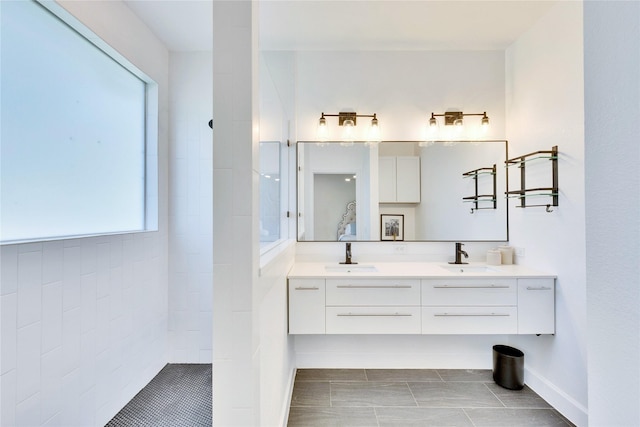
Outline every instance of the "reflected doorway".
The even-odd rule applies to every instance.
[[[337,235],[338,225],[342,219],[346,208],[349,203],[356,200],[356,177],[355,173],[347,174],[320,174],[316,173],[314,176],[314,218],[314,239],[325,241],[338,241]]]

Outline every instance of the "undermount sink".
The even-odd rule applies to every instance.
[[[485,266],[470,266],[462,264],[458,265],[452,265],[440,266],[444,269],[453,273],[488,273],[501,271],[498,269],[493,267]]]
[[[347,273],[356,272],[378,272],[377,268],[373,265],[361,264],[333,264],[331,265],[326,265],[325,270],[329,272],[349,272]]]

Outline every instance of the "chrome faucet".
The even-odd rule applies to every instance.
[[[463,262],[462,260],[462,256],[463,256],[468,259],[468,255],[466,251],[462,250],[463,243],[456,243],[455,246],[455,262],[449,262],[449,264],[468,264],[467,262]]]
[[[357,264],[357,262],[352,262],[352,258],[351,243],[349,242],[346,243],[345,252],[345,260],[344,262],[340,262],[340,264]]]

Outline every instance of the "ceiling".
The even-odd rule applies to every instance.
[[[398,0],[261,0],[259,4],[260,16],[260,49],[265,50],[501,50],[506,48],[539,19],[556,1],[534,0],[470,1]],[[143,20],[171,51],[212,51],[213,0],[125,0],[126,4]]]

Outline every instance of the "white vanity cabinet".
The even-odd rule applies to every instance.
[[[326,334],[420,334],[421,330],[420,313],[420,281],[416,279],[380,279],[355,278],[351,279],[326,279]]]
[[[327,271],[326,265],[318,263],[300,263],[290,271],[288,282],[289,304],[289,334],[469,334],[555,334],[555,277],[517,265],[503,266],[489,273],[458,272],[443,268],[441,264],[419,263],[379,263],[375,265],[375,272]]]
[[[379,203],[420,203],[420,158],[416,156],[379,157]]]
[[[457,279],[442,278],[438,279],[422,279],[422,334],[513,334],[518,333],[518,296],[517,279],[483,278]]]
[[[520,278],[518,281],[518,334],[555,334],[555,280],[552,278]]]
[[[325,279],[289,279],[289,334],[325,334]]]

